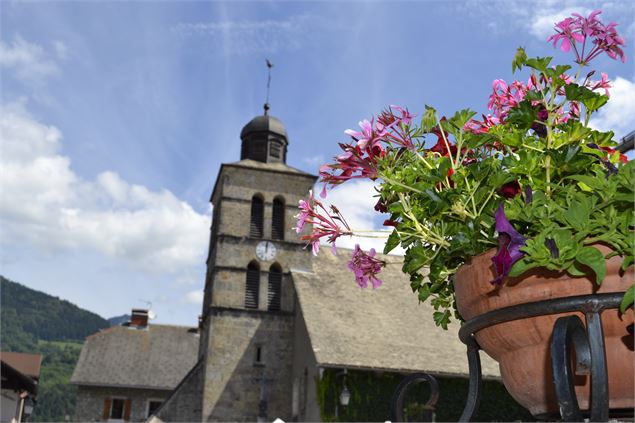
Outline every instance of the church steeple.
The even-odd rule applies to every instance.
[[[248,159],[266,163],[286,163],[286,156],[288,143],[286,130],[282,122],[278,119],[270,115],[266,114],[254,118],[242,129],[240,137],[242,141],[241,152],[241,160]]]
[[[266,163],[281,163],[286,164],[286,155],[288,143],[286,129],[280,120],[268,114],[270,107],[269,98],[271,79],[271,70],[273,65],[269,59],[265,59],[268,71],[266,98],[264,105],[264,115],[258,116],[253,119],[242,129],[241,134],[242,145],[241,148],[241,160],[248,159]]]

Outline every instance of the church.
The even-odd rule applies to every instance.
[[[352,251],[339,248],[336,256],[326,251],[315,257],[293,230],[299,202],[315,184],[317,177],[286,164],[289,141],[284,124],[266,112],[249,121],[241,131],[241,160],[221,165],[211,196],[213,211],[202,312],[196,328],[167,329],[145,322],[106,330],[87,338],[71,382],[78,386],[77,420],[172,421],[258,421],[385,420],[391,418],[388,406],[394,387],[407,374],[424,371],[440,380],[440,400],[436,410],[439,420],[457,419],[465,403],[468,370],[465,346],[458,340],[458,323],[444,331],[434,325],[429,304],[419,304],[399,266],[388,266],[382,273],[384,284],[377,289],[360,290],[346,264]],[[512,401],[501,386],[497,363],[482,354],[483,375],[496,392],[492,409],[502,410],[501,401]],[[127,370],[99,370],[113,361],[132,363]],[[380,410],[370,415],[370,404],[384,404]],[[496,418],[508,421],[515,416],[501,412]],[[389,387],[370,391],[368,385]],[[487,389],[481,406],[487,408]],[[115,381],[112,375],[120,371],[121,377]],[[117,400],[116,417],[112,412]]]

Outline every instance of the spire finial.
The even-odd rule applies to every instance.
[[[264,105],[264,115],[267,115],[270,108],[269,101],[270,88],[271,80],[271,69],[273,65],[269,59],[266,59],[266,65],[268,69],[268,77],[267,86],[266,101]]]

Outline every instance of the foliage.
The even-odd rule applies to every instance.
[[[95,314],[82,309],[68,302],[31,289],[0,276],[0,314],[1,350],[39,354],[43,356],[37,400],[30,421],[64,421],[66,415],[73,416],[75,407],[76,387],[68,383],[77,362],[84,338],[102,328],[110,326],[107,321]]]
[[[615,255],[622,257],[622,272],[634,262],[635,194],[635,164],[613,148],[617,145],[612,131],[602,132],[589,127],[590,118],[608,102],[610,82],[604,73],[598,81],[585,68],[592,59],[604,52],[611,57],[626,60],[621,47],[624,43],[615,30],[615,24],[603,25],[595,11],[587,18],[575,14],[556,25],[556,34],[550,40],[575,53],[576,73],[570,74],[570,65],[552,65],[552,57],[529,58],[521,47],[514,56],[512,70],[528,72],[528,82],[495,80],[488,105],[493,114],[476,121],[472,110],[460,110],[450,117],[440,117],[434,108],[427,106],[418,124],[407,109],[391,105],[376,118],[360,122],[360,131],[346,130],[353,140],[352,144],[340,144],[343,153],[319,171],[325,189],[358,177],[379,181],[376,210],[391,214],[383,225],[393,227],[383,253],[388,253],[399,245],[405,249],[403,271],[410,275],[411,286],[421,301],[430,301],[435,310],[433,317],[437,325],[446,328],[453,315],[460,319],[455,303],[452,279],[458,268],[471,258],[493,248],[499,248],[492,261],[496,276],[492,283],[501,286],[508,276],[519,276],[535,267],[566,272],[575,277],[586,276],[600,284],[606,273],[605,258]],[[319,226],[303,238],[315,245],[323,238],[334,244],[339,236],[363,235],[348,226],[335,206],[328,212],[321,202],[311,196],[300,208],[298,231],[305,222],[316,224],[325,210],[331,225]],[[383,264],[372,251],[368,255],[357,248],[349,266],[362,288],[370,279],[374,287],[382,283],[376,276]],[[594,244],[608,245],[613,251],[606,257]],[[632,306],[632,293],[625,297],[623,307]]]
[[[342,376],[336,377],[340,369],[325,369],[321,380],[316,381],[320,411],[322,421],[388,421],[391,417],[390,402],[397,386],[405,376],[394,373],[383,373],[349,370],[346,379],[346,384],[351,396],[348,406],[337,405],[337,417],[335,411],[343,381]],[[499,381],[484,381],[481,404],[475,421],[533,421],[531,415],[511,398]],[[436,421],[457,421],[466,402],[468,389],[468,380],[461,378],[438,377],[440,396],[435,411]],[[404,403],[406,420],[423,421],[422,406],[429,397],[429,390],[425,383],[411,387],[407,394]]]
[[[2,350],[20,350],[24,347],[33,347],[33,340],[69,340],[82,341],[85,337],[102,329],[110,326],[106,320],[96,314],[84,310],[69,302],[29,288],[0,276],[0,304],[1,308]],[[29,334],[34,338],[23,336],[19,333]],[[22,351],[28,352],[28,348]]]
[[[70,384],[70,378],[79,357],[82,345],[81,343],[71,342],[39,341],[37,352],[43,355],[42,367],[37,403],[29,420],[35,422],[58,421],[64,421],[67,415],[72,418],[75,409],[76,387]]]

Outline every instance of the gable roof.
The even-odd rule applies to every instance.
[[[19,372],[37,381],[39,379],[40,375],[42,356],[39,354],[34,354],[14,352],[0,352],[0,360]]]
[[[409,278],[401,272],[400,264],[387,265],[379,276],[385,282],[377,289],[359,289],[352,273],[345,264],[350,259],[351,250],[339,249],[336,257],[326,250],[313,259],[313,267],[307,271],[290,269],[314,354],[319,365],[329,367],[365,368],[390,371],[413,372],[420,371],[438,375],[468,376],[469,372],[465,345],[460,342],[458,335],[459,323],[453,322],[447,331],[436,326],[432,318],[433,308],[427,303],[420,304],[410,288]],[[497,363],[481,352],[483,377],[492,378],[500,377]],[[399,256],[380,256],[390,262],[400,261]]]
[[[142,329],[124,326],[117,326],[106,329],[87,337],[70,382],[77,385],[110,386],[161,389],[174,389],[196,362],[199,342],[195,328],[169,325],[151,325]]]

